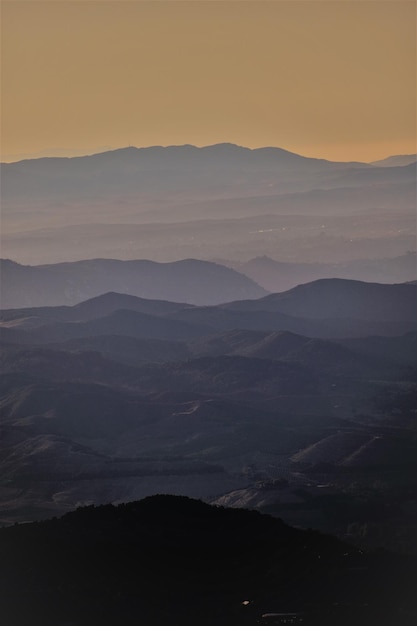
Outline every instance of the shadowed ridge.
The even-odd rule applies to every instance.
[[[84,319],[88,319],[84,316],[99,317],[109,314],[121,309],[157,315],[166,315],[183,308],[190,308],[195,305],[184,303],[178,303],[165,300],[143,298],[138,296],[109,291],[109,292],[91,298],[71,307],[75,314],[81,313]]]
[[[27,266],[3,263],[1,268],[3,281],[2,292],[2,300],[3,308],[32,307],[38,305],[73,305],[108,292],[118,292],[146,299],[202,305],[216,304],[237,299],[261,297],[269,293],[251,279],[235,270],[216,263],[188,258],[180,261],[162,263],[141,259],[135,260],[97,259],[33,266]]]
[[[9,626],[70,624],[111,626],[117,623],[153,626],[165,624],[188,626],[253,626],[264,622],[263,615],[273,612],[302,615],[306,624],[336,624],[340,626],[374,624],[386,626],[396,623],[411,626],[414,615],[415,603],[411,580],[414,563],[385,555],[368,555],[331,537],[308,531],[296,530],[269,516],[242,509],[225,509],[182,497],[157,495],[138,502],[123,504],[84,507],[57,520],[22,525],[0,530],[1,561],[0,565],[2,613]]]
[[[69,162],[75,163],[92,159],[113,161],[123,159],[131,159],[136,160],[154,156],[161,156],[171,154],[178,156],[190,156],[194,157],[199,155],[220,156],[247,156],[251,158],[266,157],[271,158],[300,160],[326,164],[335,163],[346,166],[352,165],[369,166],[385,166],[385,162],[391,159],[399,159],[410,158],[414,155],[395,156],[368,164],[363,162],[354,161],[348,162],[342,162],[305,156],[276,146],[267,146],[256,148],[250,148],[229,142],[222,142],[203,146],[198,146],[191,144],[167,145],[155,145],[142,147],[128,146],[96,152],[74,156],[45,156],[30,158],[26,158],[14,161],[2,163],[2,165],[26,164],[34,162],[51,164]]]
[[[272,311],[298,317],[317,319],[342,318],[385,320],[413,320],[417,315],[417,286],[409,283],[390,284],[370,283],[354,280],[334,278],[324,278],[307,283],[299,285],[287,291],[269,295],[254,301],[244,301],[229,303],[222,305],[224,309],[246,311]]]

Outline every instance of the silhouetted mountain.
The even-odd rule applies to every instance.
[[[227,304],[222,307],[228,310],[247,311],[275,311],[282,314],[315,319],[323,319],[342,318],[383,321],[415,320],[417,309],[417,290],[415,285],[407,284],[388,285],[338,279],[324,279],[298,286],[286,292],[270,295],[252,302],[239,302]]]
[[[410,155],[398,155],[390,156],[384,159],[375,161],[370,164],[380,167],[388,167],[409,165],[417,162],[417,154],[412,154]]]
[[[109,292],[72,306],[46,306],[3,310],[0,315],[5,327],[10,328],[30,329],[56,322],[85,322],[110,315],[120,310],[128,310],[148,315],[167,316],[181,309],[193,306],[188,304],[156,300],[151,300],[125,294]]]
[[[4,193],[6,198],[31,194],[36,202],[39,197],[48,198],[56,196],[74,198],[86,193],[109,193],[127,196],[135,192],[146,192],[157,183],[160,191],[176,191],[179,186],[194,191],[198,188],[200,194],[212,190],[212,174],[217,174],[216,192],[220,183],[222,191],[232,188],[241,179],[242,169],[249,184],[259,183],[265,174],[281,178],[290,174],[330,172],[348,168],[353,164],[336,163],[305,157],[277,148],[264,148],[252,150],[231,144],[220,144],[201,148],[188,145],[179,146],[140,148],[131,147],[93,155],[73,158],[43,158],[3,164]],[[367,164],[355,164],[356,167],[368,168]]]
[[[334,262],[362,258],[400,255],[415,248],[415,165],[385,168],[361,163],[338,163],[302,157],[276,148],[248,149],[226,144],[203,148],[188,146],[157,147],[144,149],[129,148],[85,157],[65,159],[37,159],[3,165],[2,179],[2,217],[3,255],[31,265],[65,260],[74,261],[89,258],[145,258],[165,262],[188,257],[204,259],[227,258],[239,261],[264,254],[274,256],[279,249],[282,261]],[[187,300],[184,296],[158,295],[153,297]],[[107,286],[105,290],[121,290],[116,286]],[[94,294],[82,292],[80,300]],[[249,223],[255,216],[257,221],[252,229]],[[271,219],[279,222],[268,226]]]
[[[153,299],[160,299],[199,304],[215,304],[236,299],[260,297],[266,293],[264,289],[255,284],[252,280],[233,270],[217,264],[189,259],[173,263],[161,264],[148,261],[122,261],[99,259],[95,260],[44,266],[23,266],[8,260],[1,261],[2,283],[2,308],[10,308],[52,305],[75,304],[89,298],[113,291]]]
[[[191,305],[175,301],[174,302],[144,298],[119,292],[108,292],[82,302],[71,307],[71,317],[65,319],[70,320],[81,320],[85,321],[111,314],[120,309],[129,310],[152,315],[159,315],[164,316]]]
[[[289,291],[254,300],[238,301],[218,306],[202,307],[183,305],[174,303],[149,301],[111,294],[74,307],[48,307],[4,311],[1,316],[5,340],[12,342],[54,343],[76,338],[104,335],[122,335],[140,338],[150,338],[181,341],[225,331],[240,329],[255,331],[266,331],[279,330],[318,338],[347,337],[374,335],[397,335],[417,330],[417,286],[410,283],[394,285],[373,284],[339,279],[324,279],[296,287]],[[101,306],[111,314],[94,319]],[[121,305],[133,308],[126,310],[120,309]],[[72,320],[69,322],[59,322],[55,320]]]
[[[25,198],[30,195],[35,205],[41,198],[45,203],[59,196],[60,200],[73,201],[88,194],[89,198],[99,198],[107,203],[111,197],[130,198],[135,195],[142,198],[151,192],[156,194],[154,199],[181,191],[184,197],[193,198],[197,194],[201,198],[254,195],[259,189],[267,196],[276,184],[280,184],[284,192],[302,189],[341,187],[379,181],[389,182],[393,179],[397,182],[412,178],[414,172],[394,167],[388,178],[377,167],[362,163],[337,163],[324,160],[304,157],[279,148],[248,149],[230,144],[220,144],[201,148],[190,146],[180,146],[141,148],[125,148],[88,156],[69,158],[43,158],[3,164],[4,197],[6,201]],[[270,188],[265,185],[266,179]]]
[[[263,331],[268,330],[283,330],[312,337],[324,338],[375,335],[395,335],[416,330],[417,291],[415,285],[409,284],[389,285],[373,284],[337,279],[324,279],[304,285],[300,285],[289,291],[264,297],[253,301],[240,301],[213,307],[197,307],[179,310],[173,314],[172,318],[223,330],[243,329]]]
[[[287,290],[301,284],[324,278],[340,278],[365,282],[392,283],[408,282],[416,277],[417,267],[416,254],[411,252],[400,257],[390,258],[357,260],[345,263],[292,263],[276,261],[266,256],[254,258],[244,263],[229,263],[236,269],[251,278],[271,292],[279,292]]]
[[[399,621],[406,626],[412,625],[415,612],[413,561],[390,556],[365,554],[328,536],[294,529],[271,517],[248,511],[211,507],[199,501],[169,496],[157,496],[117,506],[85,507],[56,520],[0,530],[2,558],[0,566],[3,615],[9,626],[50,625],[59,623],[96,624],[135,624],[143,622],[150,626],[162,624],[240,626],[272,622],[265,615],[274,611],[277,618],[302,618],[304,623],[343,626],[375,623],[386,626]]]

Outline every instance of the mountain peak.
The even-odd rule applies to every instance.
[[[414,164],[417,162],[417,154],[410,154],[408,155],[393,155],[383,159],[371,162],[371,165],[382,167],[391,167],[404,166]]]

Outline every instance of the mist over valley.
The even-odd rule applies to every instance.
[[[99,258],[169,262],[189,258],[213,261],[219,259],[243,262],[266,255],[279,262],[333,264],[398,257],[415,250],[416,167],[414,163],[389,167],[360,163],[340,163],[304,157],[276,148],[249,150],[229,143],[200,148],[183,146],[122,149],[86,157],[38,159],[2,164],[2,257],[23,264],[38,265]],[[364,279],[357,266],[349,278]]]
[[[35,159],[3,165],[0,342],[0,507],[3,595],[9,626],[29,626],[32,613],[44,625],[130,622],[225,625],[298,623],[343,625],[413,623],[417,614],[413,594],[417,548],[417,348],[417,288],[415,240],[415,161],[398,156],[374,164],[333,162],[303,157],[277,148],[245,149],[228,143],[200,148],[185,146],[123,149],[85,157]],[[21,586],[25,600],[17,611],[16,596]],[[43,566],[32,566],[40,549],[44,556]]]

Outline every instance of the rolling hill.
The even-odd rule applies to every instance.
[[[4,257],[32,265],[99,258],[132,259],[145,258],[165,262],[187,258],[245,260],[266,254],[275,257],[279,249],[280,261],[331,263],[386,256],[398,256],[415,249],[415,165],[384,167],[361,163],[339,163],[303,157],[278,148],[249,149],[229,144],[203,147],[177,146],[137,149],[132,147],[84,157],[35,159],[2,165],[2,248]],[[94,294],[82,292],[80,300]],[[168,299],[187,299],[167,294]],[[119,290],[113,286],[105,290]]]
[[[270,295],[252,302],[237,302],[224,305],[225,309],[239,311],[270,311],[293,316],[320,319],[344,318],[381,321],[388,321],[411,320],[417,316],[417,291],[414,284],[406,284],[388,285],[339,279],[322,279],[298,286],[285,292]]]
[[[408,282],[417,278],[417,262],[415,253],[409,253],[398,257],[374,259],[357,259],[353,261],[338,263],[294,263],[276,261],[266,256],[258,257],[243,263],[230,263],[230,266],[251,278],[270,292],[282,292],[301,284],[324,278],[341,278],[351,280],[359,280],[363,282],[394,283]]]
[[[279,623],[300,618],[308,624],[347,626],[354,623],[360,626],[371,623],[387,626],[398,621],[407,626],[412,625],[416,609],[413,587],[415,580],[415,562],[386,554],[374,555],[364,553],[331,537],[292,528],[269,516],[249,511],[211,507],[197,500],[159,495],[136,502],[116,506],[84,507],[59,519],[0,530],[1,563],[0,570],[3,614],[9,626],[66,623],[110,625],[119,620],[128,625],[140,622],[155,626],[165,623],[190,625],[249,626],[261,623]]]
[[[314,526],[369,543],[414,551],[417,547],[415,532],[415,404],[415,284],[381,285],[339,280],[317,281],[280,294],[208,307],[108,293],[72,306],[4,310],[1,315],[0,372],[0,408],[2,415],[0,446],[0,468],[3,479],[0,494],[0,519],[4,523],[36,519],[70,510],[80,503],[132,500],[163,491],[223,502],[247,502],[265,508],[300,526]],[[337,497],[350,504],[344,508]]]
[[[176,262],[163,264],[145,260],[131,261],[120,261],[109,259],[96,259],[96,260],[41,266],[23,266],[8,260],[1,260],[2,287],[1,292],[1,308],[16,308],[42,306],[72,305],[107,292],[115,291],[144,298],[176,301],[202,305],[217,304],[235,299],[256,298],[266,294],[266,291],[244,275],[218,264],[190,259]]]

